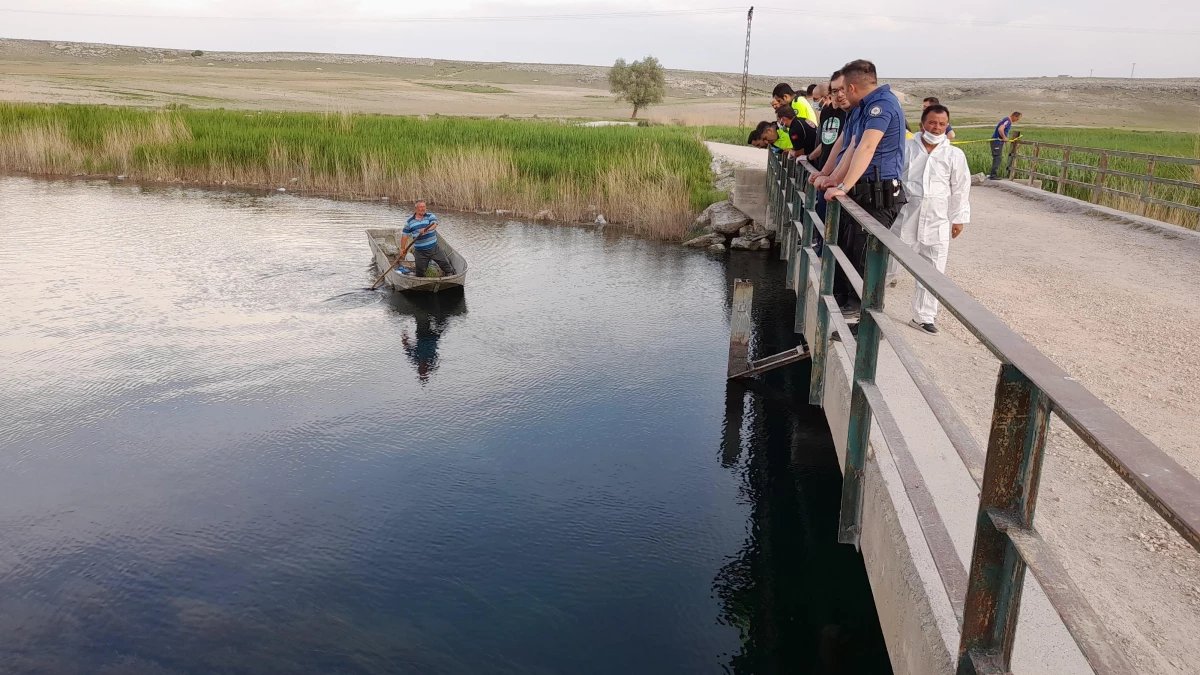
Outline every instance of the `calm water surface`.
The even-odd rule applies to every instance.
[[[834,542],[839,476],[821,417],[786,396],[807,375],[799,368],[777,372],[750,392],[724,383],[731,278],[756,278],[756,348],[760,354],[792,345],[790,298],[767,291],[782,275],[765,254],[719,259],[609,233],[446,214],[441,229],[472,264],[465,294],[424,297],[361,291],[374,277],[363,228],[397,225],[404,211],[383,205],[7,177],[0,186],[0,673],[448,673],[889,672],[860,557]]]

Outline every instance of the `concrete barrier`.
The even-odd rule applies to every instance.
[[[734,173],[735,183],[732,201],[735,206],[754,220],[756,224],[771,231],[775,229],[774,224],[769,222],[767,210],[766,169],[737,168]]]

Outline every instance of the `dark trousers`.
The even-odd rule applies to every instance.
[[[865,277],[865,256],[868,234],[856,220],[843,210],[839,221],[838,245],[850,260],[854,268],[861,277]],[[893,205],[885,208],[877,208],[864,198],[855,199],[855,202],[884,227],[890,229],[907,200],[902,188]],[[858,307],[862,302],[839,266],[836,270],[833,295],[840,306]]]
[[[824,198],[824,192],[817,189],[814,209],[820,219],[820,223],[815,224],[812,240],[814,249],[817,256],[822,255],[823,246],[824,226],[827,208],[827,204]]]
[[[415,266],[414,274],[417,276],[427,276],[427,271],[431,261],[436,264],[442,270],[443,274],[447,276],[455,274],[454,268],[447,255],[436,245],[425,249],[414,248],[413,251]]]
[[[1003,152],[1005,144],[1001,141],[995,141],[991,143],[992,161],[993,159],[989,177],[994,179],[998,177],[998,171],[1000,170],[1003,159]]]

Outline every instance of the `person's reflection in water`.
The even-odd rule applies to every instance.
[[[431,373],[437,369],[438,361],[437,347],[439,339],[446,326],[428,316],[417,316],[416,321],[415,339],[411,338],[406,328],[401,338],[407,358],[417,367],[418,380],[423,383],[427,382]]]
[[[395,314],[415,319],[415,336],[406,326],[401,333],[401,344],[407,358],[415,367],[420,382],[424,385],[439,366],[439,341],[452,324],[451,317],[465,314],[467,310],[463,291],[451,291],[435,294],[411,294],[393,293],[388,302]]]

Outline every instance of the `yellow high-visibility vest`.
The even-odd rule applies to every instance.
[[[808,100],[801,94],[797,93],[791,104],[798,118],[810,120],[814,125],[818,124],[819,119]]]

